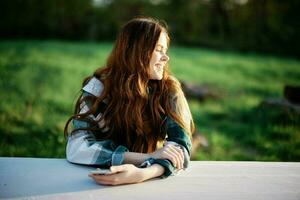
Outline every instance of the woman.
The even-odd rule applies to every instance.
[[[65,134],[68,138],[66,150],[67,160],[74,163],[105,167],[110,168],[111,173],[107,175],[101,175],[89,174],[97,183],[107,185],[116,185],[141,182],[156,177],[166,177],[174,174],[179,170],[187,167],[190,159],[191,145],[190,139],[193,127],[193,122],[188,105],[178,81],[168,73],[168,64],[169,58],[166,53],[169,45],[169,37],[166,28],[159,21],[149,18],[135,18],[127,23],[120,32],[105,66],[96,70],[92,76],[86,78],[83,82],[82,93],[76,104],[74,115],[67,122],[65,128]],[[72,120],[72,131],[68,134],[68,126]]]

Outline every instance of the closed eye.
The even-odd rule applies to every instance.
[[[154,51],[156,51],[162,53],[167,54],[167,51],[165,51],[161,48],[159,48]]]
[[[161,45],[157,45],[156,47],[156,51],[159,52],[166,54],[167,53],[167,49],[163,49],[165,48]]]

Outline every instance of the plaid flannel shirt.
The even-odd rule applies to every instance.
[[[127,147],[121,145],[117,146],[112,140],[103,140],[101,141],[97,140],[93,132],[85,130],[78,130],[68,137],[66,148],[66,156],[68,161],[77,164],[94,165],[98,165],[107,167],[115,165],[119,165],[123,164],[124,158],[124,153],[128,151]],[[163,129],[166,133],[166,141],[171,142],[181,147],[184,153],[185,160],[184,161],[184,168],[188,167],[190,160],[191,143],[190,139],[183,129],[175,122],[171,118],[166,116],[163,125]],[[103,84],[97,78],[93,77],[82,89],[83,96],[89,95],[100,96],[103,90]],[[175,174],[176,170],[170,161],[165,159],[158,159],[154,162],[164,167],[165,171],[162,177],[166,177]],[[72,122],[73,129],[84,128],[88,128],[90,123],[74,119]],[[80,113],[84,113],[88,111],[90,106],[87,102],[83,102],[80,106]],[[92,120],[100,119],[102,113],[100,112],[96,117],[92,114],[88,116]],[[102,121],[99,122],[99,127],[103,128],[105,123]]]

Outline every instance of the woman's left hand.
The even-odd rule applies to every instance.
[[[117,166],[112,166],[110,167],[111,173],[106,175],[101,175],[89,174],[89,176],[95,180],[98,184],[105,185],[117,185],[134,183],[138,183],[143,181],[143,169],[139,168],[134,165],[130,164],[125,164]]]

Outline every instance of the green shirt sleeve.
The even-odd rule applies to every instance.
[[[184,168],[188,168],[190,161],[190,156],[192,145],[191,146],[191,141],[188,135],[184,130],[184,129],[179,126],[174,120],[169,117],[166,117],[165,125],[165,128],[167,136],[167,141],[170,142],[174,142],[178,145],[180,146],[184,153]],[[166,159],[155,159],[154,162],[155,163],[159,164],[164,167],[165,171],[161,178],[163,178],[167,177],[176,173],[176,169],[173,165],[172,162]]]

